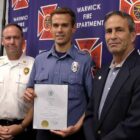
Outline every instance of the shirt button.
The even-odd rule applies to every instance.
[[[117,73],[113,72],[113,76],[114,75]]]
[[[98,130],[97,133],[100,134],[101,134],[101,130]]]

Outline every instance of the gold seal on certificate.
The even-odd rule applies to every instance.
[[[43,120],[41,123],[41,125],[43,128],[47,128],[49,126],[49,122],[47,120]]]

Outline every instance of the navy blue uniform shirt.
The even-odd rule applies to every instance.
[[[73,125],[78,121],[85,111],[87,104],[88,99],[92,92],[93,84],[93,79],[91,69],[94,64],[90,56],[87,52],[83,52],[81,51],[73,45],[64,56],[60,57],[59,58],[55,52],[54,46],[53,48],[49,51],[41,53],[36,57],[35,62],[33,67],[28,85],[28,87],[34,87],[34,84],[64,84],[68,85],[68,126]]]

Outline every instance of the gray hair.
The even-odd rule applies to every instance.
[[[125,19],[127,19],[129,30],[130,32],[134,32],[135,30],[135,24],[133,18],[128,14],[122,11],[112,11],[108,13],[107,13],[104,20],[104,25],[110,17],[114,15],[117,15]]]

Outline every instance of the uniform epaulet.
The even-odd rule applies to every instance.
[[[38,57],[44,53],[48,52],[46,51],[48,50],[42,50],[39,52],[40,53],[35,56]]]
[[[39,54],[45,53],[43,52],[47,52],[47,50],[41,50],[40,49]]]
[[[83,51],[79,50],[78,53],[83,54],[81,55],[89,54],[89,52],[85,50],[81,50]]]
[[[0,60],[2,60],[6,58],[6,56],[0,56]]]
[[[0,66],[4,64],[5,64],[6,56],[0,56]]]

